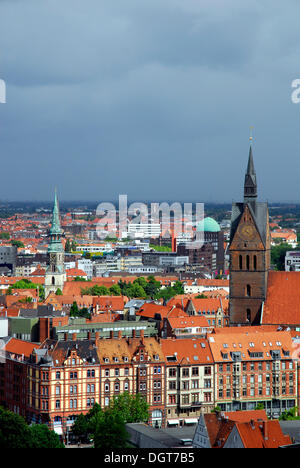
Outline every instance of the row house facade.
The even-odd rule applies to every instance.
[[[209,412],[213,409],[214,405],[213,380],[214,376],[214,365],[212,356],[208,342],[204,339],[195,338],[193,339],[166,339],[161,341],[163,351],[165,356],[166,364],[166,402],[167,424],[181,426],[185,424],[193,424],[197,422],[200,414]]]
[[[298,407],[298,356],[295,357],[295,349],[290,332],[258,330],[251,327],[217,329],[206,338],[170,338],[164,339],[140,336],[122,337],[121,332],[117,338],[100,339],[99,334],[93,339],[78,340],[76,333],[60,341],[47,339],[41,346],[12,338],[5,342],[0,359],[0,404],[21,415],[30,423],[46,423],[60,435],[66,434],[79,414],[88,412],[97,401],[103,408],[107,407],[113,398],[125,392],[143,395],[149,405],[149,424],[155,427],[190,424],[196,423],[200,415],[209,413],[217,406],[223,411],[252,410],[261,404],[270,418],[278,418],[281,413],[293,407]]]
[[[13,339],[19,344],[19,352],[11,353],[9,341],[2,351],[3,360],[0,364],[0,404],[21,415],[30,423],[46,423],[60,435],[66,435],[79,413],[86,414],[97,401],[105,409],[113,398],[127,391],[132,394],[140,393],[146,400],[149,406],[149,424],[159,428],[165,424],[165,359],[157,338],[145,338],[142,331],[140,337],[124,338],[119,333],[119,338],[101,339],[97,336],[95,340],[77,340],[76,333],[69,339],[58,341],[47,339],[40,347],[31,343],[32,348],[26,356],[21,352],[25,342]]]
[[[211,335],[208,339],[215,365],[214,370],[215,376],[214,393],[215,405],[220,407],[222,411],[253,410],[259,405],[263,406],[270,418],[277,418],[285,411],[297,406],[298,401],[298,382],[297,361],[293,355],[293,342],[289,332],[261,331],[247,331],[244,326],[240,332],[220,332]]]

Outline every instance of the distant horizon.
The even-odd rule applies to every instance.
[[[194,204],[198,203],[202,203],[206,205],[231,206],[233,202],[243,202],[242,196],[240,200],[222,201],[204,201],[186,200],[182,201],[178,200],[164,200],[154,199],[150,201],[137,198],[132,200],[128,199],[128,205],[135,202],[139,202],[147,204],[156,203],[170,203],[168,204],[177,203],[183,204],[186,203],[190,203]],[[118,199],[103,199],[99,201],[84,199],[79,200],[73,199],[59,199],[59,204],[90,204],[97,205],[103,202],[111,203],[117,206],[118,204]],[[41,204],[41,205],[45,204],[50,205],[54,203],[54,199],[46,200],[29,200],[31,199],[23,200],[0,200],[0,207],[7,204],[14,204],[18,205],[23,204],[32,204],[36,205]],[[258,199],[259,202],[267,202],[270,206],[274,208],[274,205],[283,206],[296,205],[300,205],[300,201],[273,201],[261,199]]]

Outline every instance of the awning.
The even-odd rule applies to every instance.
[[[198,419],[185,419],[185,424],[196,424],[198,423]]]
[[[64,434],[63,433],[61,425],[60,427],[54,427],[54,432],[60,435]]]
[[[167,421],[169,425],[177,425],[175,424],[179,425],[179,420],[171,419]]]

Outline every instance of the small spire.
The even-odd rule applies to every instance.
[[[247,174],[255,175],[256,174],[255,172],[253,158],[252,147],[250,144],[249,154],[247,170]]]
[[[54,206],[53,209],[51,226],[50,233],[55,233],[60,234],[61,232],[60,222],[59,211],[59,206],[57,194],[57,189],[55,188]]]
[[[253,157],[251,141],[250,144],[249,155],[247,169],[245,176],[244,191],[244,200],[245,202],[254,201],[257,197],[257,188],[256,173],[255,171]]]

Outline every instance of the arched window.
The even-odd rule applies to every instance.
[[[258,256],[254,255],[253,260],[253,264],[254,270],[257,270],[257,257]]]
[[[250,257],[248,254],[246,257],[246,269],[249,270],[250,268]]]
[[[52,285],[55,285],[55,278],[53,275],[52,280]]]
[[[243,266],[243,262],[242,255],[239,255],[239,269],[242,270]]]
[[[251,322],[251,310],[249,309],[247,309],[246,313],[247,311],[247,321],[250,322]]]
[[[251,295],[251,285],[247,284],[246,289],[246,294],[249,298]]]

